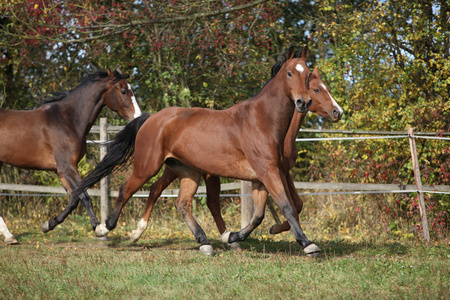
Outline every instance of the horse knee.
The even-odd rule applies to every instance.
[[[191,205],[188,203],[184,201],[177,201],[175,204],[175,206],[177,210],[180,214],[183,217],[187,215],[191,208]]]
[[[286,204],[280,208],[280,211],[285,217],[290,216],[295,216],[295,212],[293,208],[290,204]]]

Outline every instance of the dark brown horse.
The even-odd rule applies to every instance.
[[[86,137],[99,113],[105,105],[130,122],[141,114],[132,90],[119,68],[114,71],[99,71],[89,75],[86,80],[72,90],[57,93],[50,99],[45,100],[43,105],[35,110],[27,111],[19,111],[0,108],[0,168],[3,163],[22,168],[41,170],[52,170],[57,172],[64,188],[71,193],[81,180],[77,167],[78,163],[86,151]],[[44,232],[51,230],[65,219],[70,212],[77,207],[80,199],[87,209],[93,229],[99,224],[92,207],[92,203],[87,193],[83,193],[76,197],[70,197],[70,202],[66,209],[53,219],[45,222],[42,228]],[[17,241],[9,231],[2,217],[0,215],[0,233],[4,235],[6,244],[17,243]]]
[[[298,155],[297,144],[295,140],[299,130],[306,116],[306,113],[294,113],[284,144],[284,148],[282,168],[285,171],[290,195],[294,203],[297,214],[301,212],[303,206],[303,202],[296,191],[294,183],[289,173],[289,171],[294,165]],[[309,87],[308,91],[312,101],[309,111],[316,113],[323,117],[327,118],[334,122],[338,121],[342,115],[342,110],[336,102],[332,99],[329,89],[320,78],[318,69],[315,69],[310,78]],[[131,236],[132,242],[137,242],[147,227],[150,216],[154,205],[165,188],[178,177],[170,168],[165,168],[163,175],[151,186],[146,208],[144,214],[138,224],[137,229],[132,231]],[[203,175],[207,192],[207,206],[212,214],[217,227],[220,234],[224,234],[226,230],[226,226],[221,214],[220,201],[220,178],[213,176]],[[251,194],[255,197],[254,202],[261,205],[255,209],[256,214],[247,228],[245,232],[251,232],[260,222],[256,220],[263,220],[260,214],[265,212],[265,205],[267,198],[267,191],[261,187],[257,187]],[[286,221],[279,225],[274,225],[271,229],[271,233],[276,234],[290,229],[290,224]],[[305,47],[301,57],[308,58],[308,49]],[[310,72],[308,67],[304,67],[304,72]],[[236,243],[232,247],[237,248],[240,246]]]
[[[83,191],[111,172],[115,166],[126,163],[134,151],[134,169],[129,180],[121,186],[115,209],[104,224],[99,225],[96,229],[97,236],[105,235],[116,226],[119,215],[123,206],[136,191],[159,171],[164,164],[171,168],[180,180],[180,192],[175,205],[200,245],[200,250],[207,254],[213,254],[213,249],[205,234],[192,215],[191,204],[202,174],[248,180],[265,186],[288,221],[296,239],[308,254],[320,251],[304,234],[298,222],[288,190],[285,173],[282,169],[284,141],[296,107],[300,113],[306,113],[312,102],[308,93],[309,81],[311,73],[305,72],[306,61],[290,49],[285,58],[276,68],[276,74],[255,97],[237,104],[226,110],[220,111],[198,108],[167,108],[151,116],[146,113],[130,123],[116,136],[111,145],[111,150],[90,175],[85,179],[75,193]],[[243,236],[229,235],[229,243],[240,240]]]

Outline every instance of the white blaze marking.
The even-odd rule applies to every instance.
[[[295,70],[298,70],[301,74],[304,70],[304,67],[300,64],[297,64],[295,68],[297,69]]]
[[[342,109],[334,99],[328,91],[327,87],[322,83],[321,84],[321,85],[323,88],[328,94],[332,100],[333,106],[337,108],[342,116],[343,113],[343,110]]]
[[[134,117],[135,118],[139,117],[141,115],[141,111],[139,107],[133,92],[131,87],[129,83],[128,86],[128,88],[131,92],[133,94],[132,97],[131,97],[134,109],[135,110]]]
[[[1,216],[0,217],[0,233],[4,235],[6,239],[13,236],[8,229],[6,225],[6,224]]]

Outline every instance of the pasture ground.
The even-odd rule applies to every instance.
[[[85,217],[73,215],[51,233],[41,234],[39,224],[18,225],[22,220],[13,220],[10,229],[20,241],[19,245],[10,246],[0,243],[0,298],[5,299],[235,299],[390,299],[450,299],[450,247],[446,241],[426,246],[416,240],[402,241],[384,238],[361,240],[354,242],[343,239],[331,240],[316,239],[316,243],[325,251],[322,258],[312,259],[305,256],[293,240],[291,232],[274,237],[256,233],[252,238],[241,244],[243,249],[241,253],[230,251],[220,244],[218,233],[213,231],[209,236],[216,251],[215,257],[205,256],[198,251],[198,246],[182,221],[163,226],[149,228],[139,243],[131,244],[125,236],[135,225],[120,224],[110,235],[110,241],[100,241],[94,238]]]

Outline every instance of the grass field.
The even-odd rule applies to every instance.
[[[188,231],[164,230],[147,232],[137,244],[131,244],[125,237],[124,230],[119,229],[112,233],[109,241],[99,241],[93,237],[87,226],[79,228],[69,220],[53,231],[45,235],[39,232],[39,226],[18,227],[14,232],[22,243],[12,246],[0,245],[0,299],[236,299],[367,299],[450,299],[450,247],[444,243],[428,246],[416,241],[401,242],[387,239],[353,242],[342,240],[327,241],[316,239],[316,243],[323,249],[324,255],[319,259],[311,259],[304,255],[289,233],[273,238],[257,234],[251,239],[241,244],[244,251],[239,253],[228,250],[218,242],[218,234],[210,236],[217,253],[214,257],[205,256],[198,251],[198,246]]]

